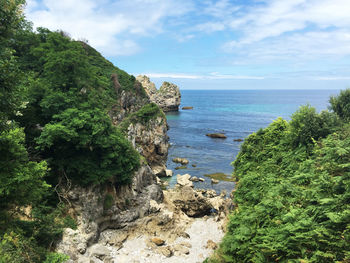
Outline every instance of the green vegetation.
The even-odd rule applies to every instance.
[[[235,168],[234,175],[238,181],[234,201],[237,206],[229,218],[228,231],[217,253],[208,262],[350,262],[350,126],[347,120],[350,113],[350,104],[349,89],[330,99],[332,112],[325,111],[318,114],[311,106],[303,106],[294,114],[289,122],[279,118],[266,128],[250,135],[241,146],[241,150],[233,164]]]
[[[230,175],[227,175],[223,173],[215,173],[211,174],[204,174],[204,176],[214,179],[222,181],[234,182],[234,178]]]
[[[157,118],[158,116],[162,116],[165,120],[165,116],[162,110],[154,103],[149,103],[140,108],[137,112],[131,114],[126,118],[119,124],[119,128],[124,132],[126,132],[130,124],[141,123],[145,125],[147,125],[148,124],[150,120]]]
[[[83,186],[108,183],[118,185],[129,183],[135,170],[140,166],[140,156],[121,132],[113,125],[109,115],[120,112],[119,101],[126,92],[138,101],[147,101],[146,93],[133,77],[116,67],[86,43],[72,40],[62,31],[53,32],[39,27],[35,33],[22,15],[24,0],[0,0],[0,164],[0,263],[38,262],[59,263],[68,260],[66,256],[51,252],[55,243],[60,237],[64,227],[77,228],[74,215],[69,215],[59,191],[66,184],[78,184]],[[160,114],[159,108],[154,105],[147,105],[133,116],[145,123],[155,114]],[[105,201],[106,207],[111,206],[111,201],[107,194]]]

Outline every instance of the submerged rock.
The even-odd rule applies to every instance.
[[[232,141],[238,142],[242,142],[244,140],[242,139],[235,139]]]
[[[187,169],[187,166],[179,166],[175,168],[175,170],[186,169]]]
[[[186,106],[181,108],[183,109],[181,110],[191,110],[194,108],[191,106]]]
[[[226,134],[220,133],[209,133],[205,135],[212,138],[216,138],[224,139],[228,138],[224,135]]]

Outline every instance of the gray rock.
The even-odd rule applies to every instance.
[[[89,249],[90,256],[94,257],[94,256],[98,258],[102,258],[106,256],[109,256],[111,252],[108,248],[100,244],[96,244],[92,246]]]

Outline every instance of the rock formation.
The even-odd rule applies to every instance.
[[[157,90],[155,85],[147,76],[143,75],[139,75],[136,79],[140,82],[143,87],[148,95],[151,101],[155,103],[165,112],[174,111],[178,111],[179,106],[181,102],[181,96],[179,88],[174,84],[167,82],[163,82],[162,86]]]

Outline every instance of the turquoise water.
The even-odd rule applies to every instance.
[[[167,166],[174,171],[174,175],[188,173],[194,176],[205,178],[205,182],[194,183],[196,188],[212,188],[220,192],[224,189],[231,191],[235,184],[231,182],[222,182],[212,185],[209,178],[203,175],[220,172],[227,174],[231,174],[233,170],[231,164],[239,151],[241,142],[235,142],[234,139],[243,139],[253,132],[268,125],[276,118],[281,117],[288,119],[302,105],[309,104],[319,111],[327,109],[329,97],[338,94],[338,90],[264,90],[255,91],[251,90],[245,91],[232,90],[228,91],[217,91],[183,90],[181,106],[193,106],[194,110],[181,110],[177,112],[167,113],[167,119],[170,128],[168,132],[171,145],[169,152]],[[186,157],[190,162],[187,169],[175,170],[176,164],[171,161],[175,157]],[[217,132],[225,133],[227,140],[209,138],[204,134]],[[176,183],[176,175],[170,179],[170,188]],[[192,163],[198,167],[191,167]]]

